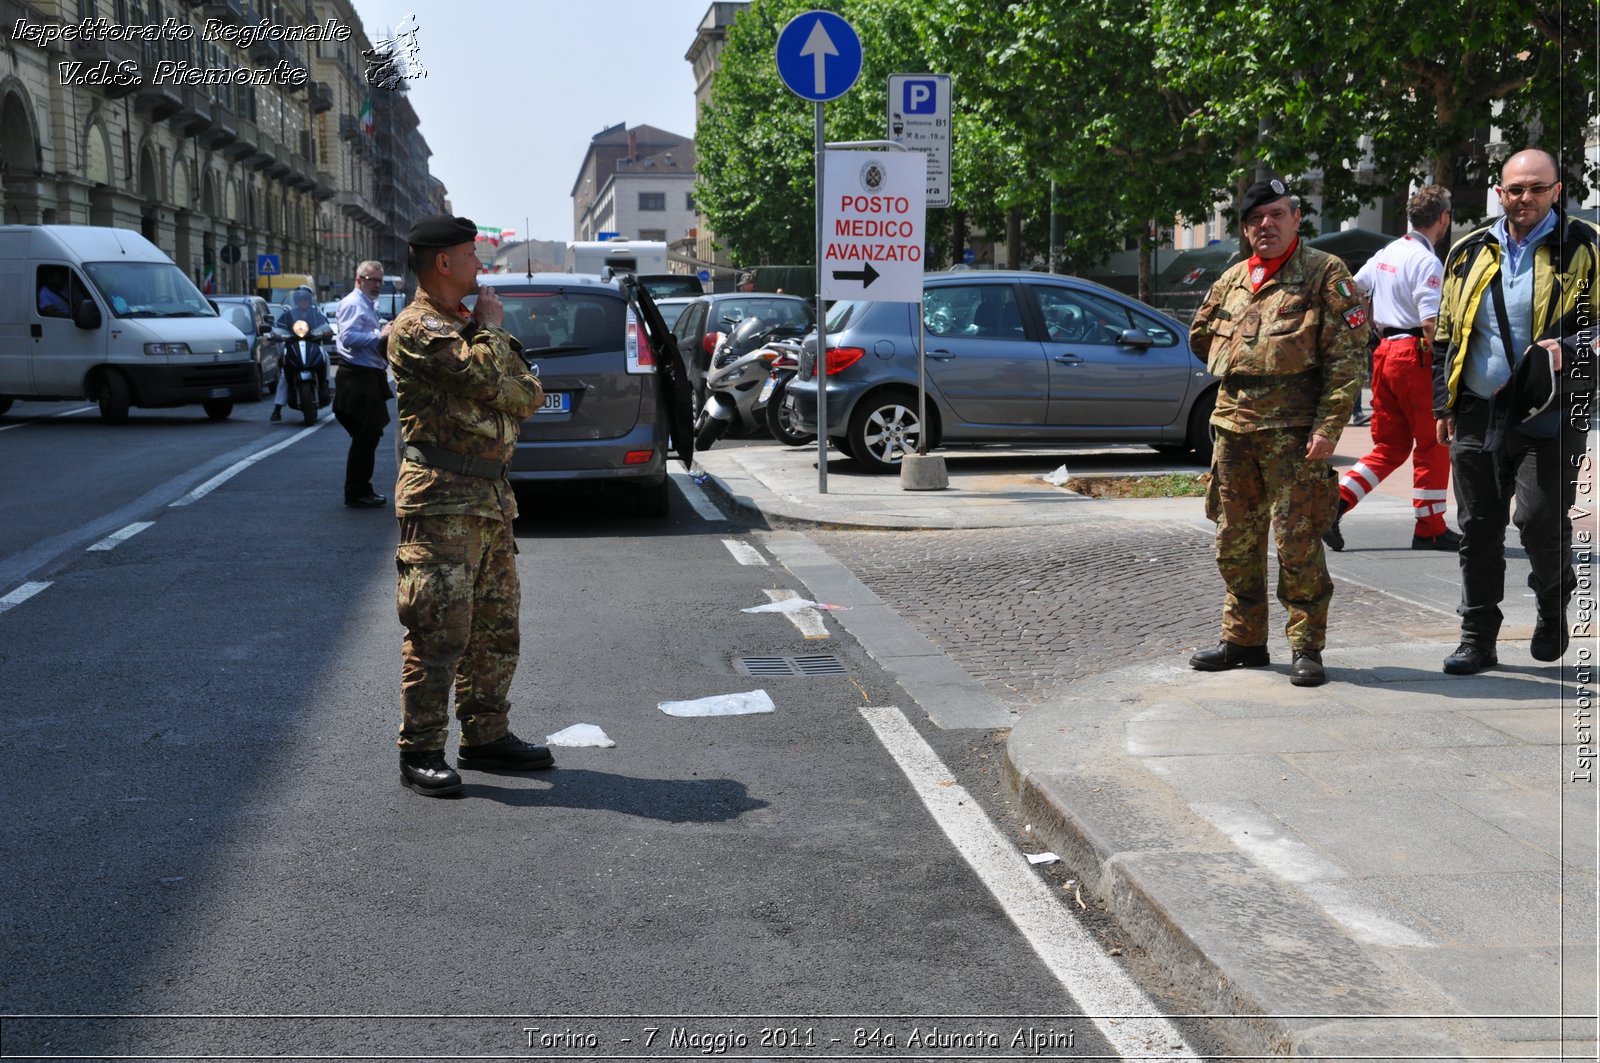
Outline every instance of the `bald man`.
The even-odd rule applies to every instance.
[[[1504,216],[1458,241],[1446,260],[1436,331],[1433,405],[1439,443],[1449,444],[1462,542],[1459,553],[1462,582],[1460,646],[1442,662],[1446,674],[1473,674],[1495,666],[1505,579],[1505,536],[1513,501],[1517,528],[1531,568],[1529,580],[1538,608],[1529,654],[1537,661],[1558,661],[1567,650],[1570,631],[1566,609],[1577,583],[1571,557],[1570,510],[1577,494],[1573,461],[1585,452],[1587,423],[1561,394],[1594,389],[1594,303],[1600,231],[1591,223],[1564,215],[1558,161],[1543,150],[1529,149],[1514,154],[1503,166],[1497,193]]]

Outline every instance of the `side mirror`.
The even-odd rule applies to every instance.
[[[1121,332],[1118,338],[1118,345],[1132,347],[1142,351],[1146,350],[1154,345],[1154,340],[1143,329],[1131,328]]]
[[[260,324],[257,330],[259,335],[264,336],[271,335],[275,328],[269,323],[265,324]]]
[[[102,316],[95,302],[91,299],[84,299],[77,306],[73,315],[74,322],[77,327],[84,330],[94,330],[100,328],[102,324]]]

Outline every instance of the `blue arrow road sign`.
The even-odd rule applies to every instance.
[[[257,254],[256,273],[261,276],[270,276],[281,275],[280,258],[275,254]]]
[[[786,86],[799,97],[816,102],[828,102],[841,96],[853,86],[861,71],[863,54],[859,37],[848,21],[833,12],[816,10],[803,13],[791,19],[779,35],[776,48],[776,61],[780,76]]]

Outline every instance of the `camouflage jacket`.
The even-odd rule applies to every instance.
[[[474,322],[461,308],[448,307],[419,287],[414,300],[396,317],[388,342],[388,358],[395,375],[399,432],[404,445],[422,444],[502,465],[511,462],[521,423],[544,401],[540,383],[523,362],[518,341],[503,329]],[[466,515],[511,519],[517,515],[515,499],[507,482],[437,469],[403,459],[396,488],[397,514]]]
[[[1367,323],[1361,299],[1342,260],[1303,243],[1258,291],[1251,291],[1248,261],[1231,266],[1214,284],[1196,314],[1191,329],[1191,348],[1220,383],[1212,425],[1233,431],[1310,426],[1313,433],[1336,443],[1351,413],[1365,373]]]

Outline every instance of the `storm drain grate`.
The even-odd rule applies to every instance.
[[[848,671],[835,655],[808,655],[797,657],[736,657],[733,662],[736,671],[740,674],[752,677],[800,676],[805,677],[845,675]]]

